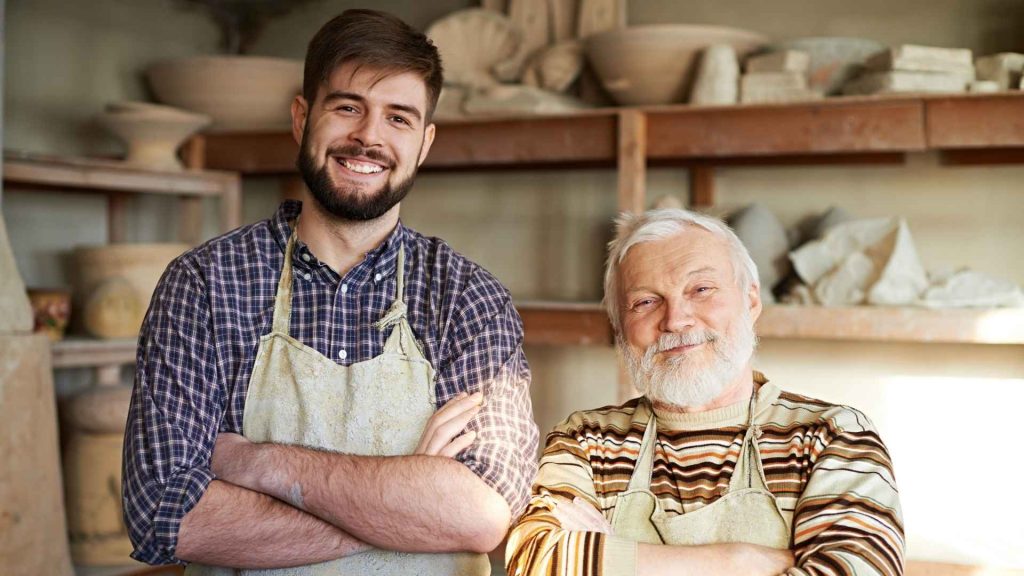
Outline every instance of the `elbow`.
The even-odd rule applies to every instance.
[[[507,502],[495,492],[491,492],[481,505],[476,512],[477,518],[474,531],[467,540],[466,544],[468,551],[476,553],[488,553],[497,548],[503,541],[508,531],[511,520],[511,511]]]

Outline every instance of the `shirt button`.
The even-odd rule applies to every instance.
[[[341,287],[341,292],[344,294],[348,292],[348,286],[347,284],[343,284]]]
[[[308,253],[303,253],[302,256],[303,261],[308,262],[312,259]]]
[[[312,277],[310,273],[305,273],[304,276],[303,276],[306,281],[311,281]]]
[[[382,274],[378,273],[374,275],[374,282],[380,282],[382,278]]]
[[[338,357],[342,360],[346,359],[347,357],[347,352],[345,349],[341,349],[338,353]]]

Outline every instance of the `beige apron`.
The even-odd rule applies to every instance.
[[[650,488],[657,433],[656,417],[652,412],[641,443],[638,459],[626,491],[617,496],[611,522],[614,534],[648,544],[691,545],[737,542],[757,544],[780,549],[790,549],[791,530],[773,495],[767,488],[757,442],[760,430],[753,422],[755,394],[750,403],[746,431],[738,460],[727,490],[719,499],[704,507],[689,513],[668,517]]]
[[[292,257],[296,240],[294,232],[287,244],[284,265],[276,296],[272,332],[261,339],[247,393],[243,421],[243,433],[250,441],[303,445],[349,454],[383,456],[412,454],[429,418],[435,412],[434,369],[422,353],[407,320],[404,298],[404,248],[400,246],[396,271],[397,287],[395,303],[375,325],[382,330],[394,326],[379,357],[343,367],[288,335],[291,306]],[[187,574],[304,575],[362,575],[367,574],[482,575],[491,573],[488,558],[482,554],[411,554],[372,549],[346,558],[308,566],[274,570],[238,570],[190,565]]]

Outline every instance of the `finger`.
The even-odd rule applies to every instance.
[[[470,395],[464,393],[447,403],[434,414],[430,419],[437,425],[441,425],[456,416],[481,405],[483,398],[482,393],[478,392]]]
[[[436,454],[464,431],[469,422],[480,410],[481,406],[475,406],[466,411],[457,414],[443,424],[431,431],[427,447],[429,453]]]
[[[476,439],[477,433],[474,431],[470,431],[456,438],[446,446],[440,450],[439,455],[450,458],[454,458],[462,451],[472,445],[473,441]]]

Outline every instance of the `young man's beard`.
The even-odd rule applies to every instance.
[[[326,163],[318,170],[304,136],[297,164],[304,181],[315,199],[324,210],[338,218],[351,221],[367,221],[377,219],[403,200],[411,188],[417,172],[416,167],[407,178],[393,186],[389,180],[377,192],[361,194],[360,191],[338,187],[332,181]],[[328,150],[327,162],[335,162],[333,156],[364,157],[380,163],[393,170],[396,162],[376,151],[353,145]]]

